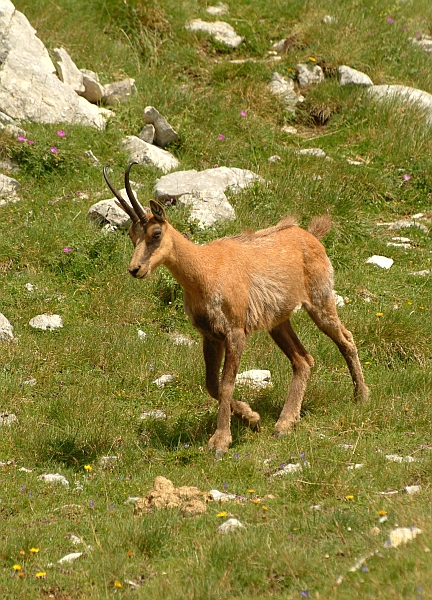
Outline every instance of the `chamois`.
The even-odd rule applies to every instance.
[[[302,399],[314,360],[300,342],[290,323],[290,317],[295,308],[301,304],[321,331],[334,341],[345,359],[352,378],[356,398],[366,400],[368,393],[352,334],[341,323],[337,313],[333,291],[333,268],[323,246],[318,240],[330,230],[331,222],[327,216],[314,218],[306,231],[297,226],[293,218],[287,218],[270,228],[215,240],[202,246],[190,242],[168,222],[164,208],[156,201],[150,200],[151,215],[146,213],[133,194],[129,181],[130,163],[125,172],[125,187],[130,204],[126,201],[109,180],[105,166],[104,177],[120,206],[132,220],[129,235],[135,248],[129,267],[130,274],[137,279],[145,279],[160,265],[165,265],[184,290],[184,308],[193,325],[203,335],[203,348],[206,371],[206,389],[219,403],[217,428],[208,445],[220,457],[226,452],[232,440],[230,428],[231,412],[252,428],[259,430],[260,416],[246,403],[232,398],[236,377],[247,336],[253,331],[266,330],[292,363],[293,375],[286,401],[275,427],[275,435],[280,436],[288,433],[299,419]],[[221,376],[220,370],[224,354],[225,358]]]

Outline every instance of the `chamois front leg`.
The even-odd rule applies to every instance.
[[[224,345],[223,341],[216,340],[212,340],[204,336],[203,341],[203,350],[206,369],[206,388],[211,397],[217,400],[219,399],[219,385],[220,371],[224,350]]]
[[[217,430],[210,440],[208,446],[210,450],[215,449],[216,453],[216,458],[221,458],[228,448],[232,440],[230,428],[230,422],[232,398],[237,373],[245,343],[246,336],[242,330],[236,330],[229,333],[225,341],[225,360],[221,380],[219,384],[219,406],[217,424]]]

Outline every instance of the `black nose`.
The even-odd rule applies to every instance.
[[[132,269],[129,269],[129,273],[134,277],[136,277],[138,272],[139,271],[141,266],[140,265]]]

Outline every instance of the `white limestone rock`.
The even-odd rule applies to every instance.
[[[394,262],[393,259],[386,257],[378,255],[374,255],[370,257],[366,260],[367,265],[368,264],[372,264],[376,266],[378,266],[384,269],[390,269]]]
[[[151,106],[147,106],[144,110],[144,122],[148,125],[153,125],[155,133],[154,134],[154,139],[153,143],[162,148],[163,148],[168,144],[174,141],[178,141],[180,139],[179,135],[171,126],[165,118],[161,115],[157,109]],[[142,140],[145,138],[140,136]]]
[[[427,53],[432,53],[432,37],[427,35],[422,35],[418,38],[410,38],[410,42],[411,41],[413,45],[417,46]]]
[[[0,426],[9,426],[13,424],[14,423],[18,422],[18,420],[17,416],[13,413],[1,412],[0,415]]]
[[[50,314],[44,313],[34,317],[29,321],[29,325],[34,328],[39,329],[46,331],[47,330],[52,331],[63,327],[63,322],[61,316],[54,314]]]
[[[141,165],[146,166],[151,166],[159,168],[165,173],[178,168],[180,162],[171,153],[146,142],[136,136],[127,136],[122,143],[122,150],[126,152],[131,162],[136,162]]]
[[[373,98],[380,100],[394,101],[411,105],[423,111],[427,123],[432,125],[432,95],[424,91],[415,88],[399,85],[374,85],[367,88]]]
[[[390,532],[389,536],[384,543],[384,547],[389,549],[398,547],[402,545],[406,545],[410,541],[415,539],[418,535],[422,533],[422,530],[416,527],[412,526],[410,527],[400,527],[396,528]]]
[[[338,67],[339,81],[341,86],[349,85],[350,84],[371,86],[373,83],[371,79],[365,74],[355,69],[349,67],[344,65]]]
[[[71,553],[66,555],[57,561],[59,565],[60,564],[69,564],[73,562],[83,555],[83,553],[81,552],[74,552],[76,553]]]
[[[0,73],[0,111],[14,119],[44,123],[56,123],[61,122],[78,123],[103,129],[105,125],[107,112],[89,103],[83,98],[79,96],[56,76],[55,68],[44,45],[36,36],[35,31],[23,14],[16,9],[10,0],[2,0],[0,8],[0,39],[2,39]]]
[[[222,534],[225,534],[234,531],[238,529],[244,529],[244,525],[237,519],[233,518],[231,518],[219,526],[217,531]]]
[[[186,29],[194,32],[201,31],[211,35],[218,41],[232,48],[237,48],[242,42],[244,38],[238,36],[232,26],[225,22],[221,21],[211,22],[207,22],[200,19],[195,19],[186,24]]]
[[[13,341],[15,339],[13,333],[13,326],[5,316],[0,312],[0,343],[5,342]]]
[[[149,410],[151,411],[146,411],[141,414],[140,418],[143,420],[148,419],[165,420],[167,417],[166,413],[160,410]],[[157,386],[160,387],[162,386]]]
[[[0,207],[10,203],[15,203],[19,201],[18,192],[21,186],[21,184],[16,180],[3,174],[0,174]]]
[[[222,15],[228,13],[228,9],[229,10],[227,5],[222,3],[218,3],[217,5],[213,6],[208,6],[206,10],[207,13],[213,15],[213,16]]]
[[[100,84],[98,75],[92,71],[85,69],[81,69],[84,91],[80,92],[81,97],[82,96],[91,103],[95,104],[101,101],[103,97],[105,92],[105,88]]]
[[[321,83],[324,79],[324,74],[321,67],[315,64],[307,64],[301,63],[296,65],[297,74],[297,78],[300,86],[304,87],[309,85]]]
[[[152,383],[154,383],[157,387],[162,388],[167,384],[169,383],[173,383],[175,381],[175,377],[173,375],[169,374],[165,374],[153,381]]]
[[[59,483],[67,487],[69,487],[69,481],[63,476],[57,473],[53,474],[44,474],[40,475],[37,479],[41,481],[43,481],[47,483]]]
[[[263,370],[253,369],[241,373],[236,376],[236,385],[246,385],[252,387],[256,389],[265,389],[272,386],[271,379],[271,372],[268,370]]]
[[[296,151],[296,154],[302,156],[312,156],[321,158],[325,158],[327,156],[325,152],[322,149],[318,148],[307,148]]]
[[[263,182],[263,178],[249,170],[236,168],[218,167],[213,169],[209,169],[202,171],[191,170],[185,171],[180,171],[164,176],[157,180],[153,191],[157,200],[163,202],[167,200],[176,199],[185,194],[190,194],[198,192],[224,192],[228,190],[235,194],[256,182]]]
[[[96,224],[108,224],[120,229],[128,229],[132,222],[130,218],[127,214],[117,203],[115,198],[100,201],[91,206],[88,211],[87,216],[90,220]],[[127,204],[131,205],[124,188],[119,191]],[[137,198],[136,192],[133,188],[133,182],[130,182],[134,196]],[[148,207],[143,207],[146,212]]]
[[[295,91],[293,79],[288,79],[275,72],[272,76],[271,80],[269,84],[269,89],[272,94],[279,97],[283,102],[289,112],[294,113],[297,103],[301,102],[305,99]]]
[[[219,190],[214,191],[209,191],[193,192],[181,195],[177,200],[177,206],[182,207],[187,206],[191,207],[189,222],[197,222],[199,228],[204,229],[208,228],[219,222],[230,220],[235,220],[236,216],[235,212],[224,193]]]
[[[57,64],[57,72],[60,80],[73,89],[76,93],[80,94],[85,91],[85,87],[83,83],[83,75],[64,48],[55,48],[53,51]]]
[[[131,78],[128,78],[121,81],[108,84],[104,86],[103,99],[105,103],[109,106],[116,106],[120,103],[124,103],[128,100],[132,93],[136,91],[135,83],[135,79]]]
[[[138,135],[139,138],[144,141],[150,144],[153,144],[154,142],[156,132],[155,127],[151,124],[146,124]]]

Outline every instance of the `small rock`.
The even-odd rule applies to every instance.
[[[244,528],[244,527],[239,520],[234,518],[231,518],[218,527],[217,531],[222,534],[225,534],[237,530],[235,529],[240,529]]]
[[[428,53],[432,53],[432,37],[431,37],[427,35],[422,35],[418,38],[409,38],[410,41],[415,45],[421,48],[424,52]]]
[[[373,526],[369,532],[370,534],[371,535],[375,537],[379,535],[381,531],[379,527],[375,526],[374,527]]]
[[[25,286],[24,286],[27,291],[32,292],[35,290],[35,286],[34,285],[30,283],[26,283]]]
[[[107,223],[117,228],[128,229],[132,222],[130,218],[124,210],[118,206],[116,198],[111,198],[111,199],[99,201],[90,207],[88,211],[87,216],[92,222],[99,225]],[[127,196],[125,188],[118,190],[126,203],[131,204]],[[134,196],[137,200],[137,193],[133,188],[136,184],[130,182]],[[147,209],[145,206],[144,208],[145,212]]]
[[[206,10],[206,12],[212,15],[222,15],[228,13],[228,9],[229,10],[227,5],[222,3],[220,3],[214,6],[208,6]]]
[[[275,163],[281,160],[281,157],[278,155],[273,155],[268,158],[268,162]]]
[[[21,467],[17,470],[21,472],[30,473],[34,471],[31,469],[29,469],[25,467]]]
[[[344,306],[345,306],[345,301],[343,297],[338,294],[334,291],[333,292],[333,293],[335,300],[336,307],[340,308]]]
[[[124,504],[135,504],[139,499],[140,501],[140,497],[129,497],[125,500]]]
[[[322,505],[318,504],[310,506],[310,510],[316,510],[318,511],[322,509]]]
[[[315,156],[316,157],[324,158],[327,156],[325,152],[322,149],[318,148],[306,148],[308,149],[303,149],[296,151],[296,154],[299,155]]]
[[[48,330],[52,331],[63,327],[63,322],[61,316],[56,314],[52,314],[52,315],[44,313],[34,317],[29,321],[29,325],[34,328],[44,330],[44,331]]]
[[[147,336],[146,332],[145,332],[141,330],[137,330],[138,338],[142,340],[142,341],[146,341],[145,340]]]
[[[58,564],[65,564],[74,562],[77,559],[82,556],[83,553],[79,552],[74,552],[76,553],[71,553],[65,556],[58,560]]]
[[[178,346],[182,345],[185,346],[191,346],[195,343],[192,339],[185,335],[179,333],[175,333],[171,335],[171,337],[175,345]]]
[[[122,150],[128,154],[129,161],[138,163],[143,166],[149,166],[159,168],[165,173],[177,169],[179,165],[179,161],[169,152],[146,142],[136,136],[127,136],[122,142]]]
[[[402,456],[394,454],[390,454],[392,455],[386,455],[385,458],[391,462],[402,463],[410,463],[415,462],[418,460],[417,459],[411,456]]]
[[[421,490],[421,486],[419,485],[414,485],[410,486],[405,486],[402,491],[407,494],[409,495],[413,495],[419,493]]]
[[[367,259],[366,262],[368,264],[372,264],[380,267],[384,269],[390,269],[394,262],[393,259],[378,255],[373,255],[373,256]]]
[[[293,474],[297,472],[302,470],[302,465],[299,463],[289,463],[274,473],[270,476],[271,479],[280,477],[284,476],[288,474]]]
[[[405,545],[409,541],[414,539],[423,532],[418,528],[413,526],[408,528],[406,527],[401,527],[397,528],[390,532],[388,539],[384,543],[384,548],[395,548],[401,545]]]
[[[338,67],[339,81],[341,86],[352,84],[369,86],[373,85],[372,80],[365,74],[361,72],[344,65]]]
[[[296,104],[304,100],[303,96],[297,94],[294,88],[294,83],[292,79],[288,79],[275,72],[272,76],[269,86],[270,92],[274,95],[280,97],[284,103],[288,111],[294,114]]]
[[[295,127],[286,125],[283,128],[282,126],[282,131],[288,134],[293,135],[297,135],[298,131]]]
[[[160,410],[149,410],[151,411],[146,411],[141,414],[140,418],[143,420],[150,418],[151,419],[162,420],[167,418],[167,414]],[[160,387],[162,386],[157,386]]]
[[[225,22],[221,21],[217,21],[213,23],[203,21],[200,19],[196,19],[191,21],[186,25],[186,29],[194,32],[201,31],[210,34],[218,41],[223,43],[232,48],[236,48],[242,43],[243,39],[242,37],[238,36],[232,26]]]
[[[106,104],[110,106],[117,106],[119,103],[123,103],[128,100],[132,93],[136,91],[135,84],[135,79],[129,78],[118,82],[114,82],[105,86],[104,91],[103,98]]]
[[[324,74],[321,67],[315,64],[301,64],[296,65],[297,74],[297,78],[300,86],[303,87],[314,84],[317,84],[324,81]]]
[[[0,174],[0,207],[5,205],[9,203],[16,203],[19,199],[18,194],[21,184],[15,179],[7,176],[3,174]]]
[[[393,223],[390,223],[388,229],[390,230],[394,230],[408,228],[415,227],[420,229],[426,233],[428,232],[428,228],[424,225],[413,220],[400,220]]]
[[[37,380],[34,378],[30,378],[30,379],[23,381],[23,385],[33,386],[37,385]]]
[[[361,161],[349,159],[347,159],[348,164],[350,164],[356,166],[361,166],[365,164]]]
[[[214,501],[224,502],[234,500],[238,499],[237,498],[237,496],[233,494],[229,494],[222,492],[218,490],[210,490],[209,495],[210,493],[210,495]]]
[[[423,112],[425,117],[425,121],[430,124],[432,123],[432,95],[424,91],[415,88],[398,85],[374,85],[367,88],[372,97],[378,100],[387,100],[391,102],[397,101],[399,103],[415,107]]]
[[[424,213],[417,213],[413,215],[412,214],[411,219],[416,220],[416,219],[420,219],[424,218]]]
[[[337,23],[337,19],[334,17],[330,15],[325,15],[322,19],[322,23],[327,24],[335,24]]]
[[[11,413],[3,412],[1,413],[0,414],[0,426],[9,426],[16,422],[18,422],[18,419],[14,413]]]
[[[144,110],[144,122],[148,125],[153,125],[155,131],[154,138],[154,143],[162,148],[163,148],[168,144],[172,142],[177,141],[180,139],[179,135],[171,126],[165,118],[161,115],[157,109],[151,106],[147,106]]]
[[[13,341],[15,339],[13,333],[13,327],[7,318],[0,312],[0,343],[5,342]]]
[[[69,485],[69,481],[63,476],[57,473],[55,474],[45,474],[41,475],[36,479],[43,481],[47,483],[60,483],[68,487]]]
[[[111,468],[115,465],[118,460],[118,456],[113,455],[111,456],[102,456],[99,460],[99,466],[103,469],[107,469]]]
[[[64,48],[55,48],[53,51],[57,64],[57,72],[60,80],[73,89],[78,94],[85,92],[85,88],[83,84],[83,75]]]
[[[155,139],[155,135],[156,131],[154,126],[151,124],[146,124],[138,135],[139,138],[144,141],[152,145]]]
[[[392,237],[392,240],[396,242],[407,243],[409,243],[411,240],[409,238],[405,237]]]
[[[349,465],[347,466],[347,470],[352,470],[359,469],[364,467],[364,464],[362,463],[357,463],[355,464]]]
[[[259,389],[265,389],[272,386],[271,379],[271,372],[268,370],[261,370],[253,369],[236,375],[236,385],[247,385],[254,388]]]
[[[408,274],[415,276],[428,276],[426,275],[432,274],[432,270],[426,269],[427,270],[422,270],[415,272],[411,272]]]
[[[99,79],[96,73],[85,69],[81,69],[83,86],[84,86],[84,91],[80,93],[86,100],[94,104],[100,103],[103,98],[105,91],[104,86],[100,85]]]
[[[355,447],[351,444],[341,443],[343,444],[339,444],[340,447],[346,450],[350,450],[354,448]]]
[[[385,491],[379,492],[379,494],[385,496],[389,495],[394,495],[399,493],[398,490],[391,490],[389,491]]]
[[[166,384],[171,383],[175,381],[175,377],[173,375],[169,374],[165,374],[158,378],[152,382],[160,388],[163,388]]]
[[[407,249],[411,249],[412,247],[410,243],[391,242],[387,242],[386,245],[386,246],[391,247],[397,247]]]

